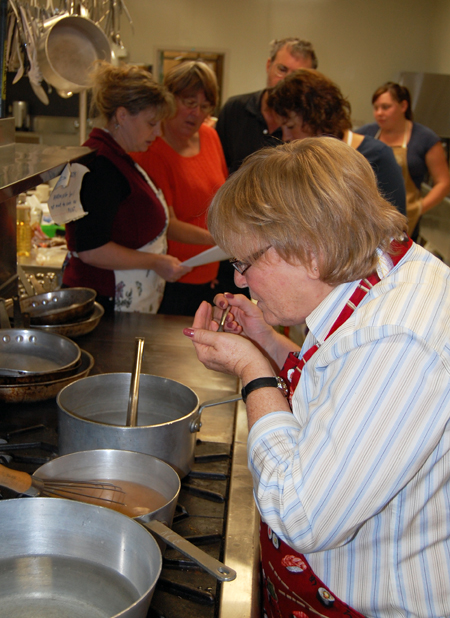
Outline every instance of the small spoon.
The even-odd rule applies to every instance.
[[[231,306],[229,305],[224,311],[222,315],[221,319],[219,323],[219,327],[217,332],[223,332],[224,330],[225,321],[228,314],[230,312]]]

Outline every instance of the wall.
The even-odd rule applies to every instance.
[[[288,36],[297,36],[313,41],[319,60],[319,69],[337,82],[352,104],[354,123],[359,124],[372,120],[370,97],[375,88],[388,79],[396,79],[401,70],[417,71],[450,72],[450,42],[447,35],[450,18],[450,9],[448,0],[319,0],[126,0],[133,20],[135,33],[132,34],[126,16],[122,17],[122,37],[132,62],[155,63],[157,47],[166,46],[210,49],[227,52],[226,79],[224,86],[225,97],[262,88],[265,84],[265,63],[270,39]]]

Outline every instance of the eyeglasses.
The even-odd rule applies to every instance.
[[[276,63],[274,69],[275,67],[275,74],[279,77],[283,78],[287,76],[291,71],[288,67],[282,64],[281,64]]]
[[[237,271],[239,274],[244,275],[252,265],[255,262],[266,252],[273,246],[269,244],[269,246],[257,252],[249,257],[246,261],[242,261],[232,257],[229,261]]]
[[[200,108],[200,111],[206,115],[208,115],[214,110],[214,106],[207,102],[203,103],[199,103],[196,98],[186,98],[180,97],[179,99],[183,105],[188,109],[192,110],[198,107]]]

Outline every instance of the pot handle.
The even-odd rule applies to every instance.
[[[201,404],[198,411],[198,414],[195,419],[191,422],[190,429],[191,433],[199,432],[202,424],[201,421],[201,414],[205,408],[236,401],[243,399],[241,395],[237,393],[232,396],[227,397],[223,398],[209,400]]]
[[[139,523],[166,543],[194,561],[206,571],[218,580],[222,582],[233,581],[237,575],[235,571],[209,555],[176,533],[158,520],[152,520],[148,522],[144,522],[138,519]]]

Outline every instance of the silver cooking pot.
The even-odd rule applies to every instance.
[[[139,402],[136,427],[125,426],[132,373],[110,373],[83,378],[65,387],[57,396],[58,414],[58,444],[60,456],[79,451],[99,449],[114,449],[135,451],[152,455],[171,465],[182,478],[189,473],[193,464],[196,435],[201,426],[201,414],[204,408],[241,399],[240,394],[204,402],[200,407],[198,397],[193,390],[179,382],[165,378],[141,373],[140,380]]]
[[[203,551],[170,529],[175,511],[181,486],[179,477],[173,468],[164,462],[147,454],[113,449],[100,449],[74,453],[60,457],[46,463],[36,470],[33,476],[42,480],[69,479],[73,481],[90,481],[94,480],[112,481],[119,487],[124,480],[158,492],[167,501],[160,507],[141,514],[133,518],[145,527],[156,537],[163,552],[167,543],[195,562],[215,578],[223,582],[235,580],[236,572]]]
[[[100,27],[86,17],[71,15],[62,15],[48,19],[44,24],[43,31],[37,43],[37,57],[39,67],[46,82],[67,96],[85,90],[88,86],[88,77],[93,64],[97,60],[111,61],[111,51],[108,39]]]
[[[97,618],[104,616],[115,618],[145,618],[162,568],[161,552],[154,538],[140,525],[132,519],[106,508],[69,500],[50,498],[21,498],[0,501],[0,528],[2,532],[0,547],[0,618],[71,616],[75,618]]]

